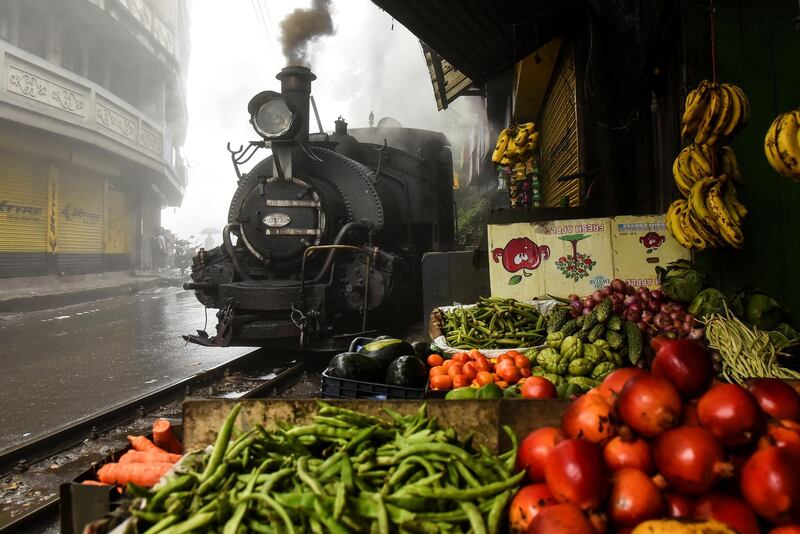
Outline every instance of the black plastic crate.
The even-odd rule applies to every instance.
[[[425,398],[426,388],[414,388],[404,387],[332,377],[325,371],[322,375],[321,397],[326,398],[367,399],[383,400],[392,399],[420,399]]]

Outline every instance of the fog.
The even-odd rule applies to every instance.
[[[370,111],[374,112],[376,120],[391,115],[405,126],[444,131],[453,143],[458,143],[474,120],[474,108],[480,103],[474,98],[460,98],[446,111],[438,113],[427,68],[418,40],[400,24],[368,0],[316,0],[312,2],[265,0],[230,0],[222,10],[218,2],[196,1],[191,4],[191,56],[187,86],[189,121],[187,140],[183,152],[189,166],[189,183],[181,207],[164,209],[161,225],[186,238],[208,227],[221,229],[226,222],[229,201],[236,187],[236,178],[225,146],[229,141],[234,148],[258,138],[248,123],[247,103],[254,94],[265,89],[280,90],[275,75],[287,63],[283,50],[295,61],[305,61],[317,76],[312,89],[325,131],[332,131],[335,118],[342,114],[352,128],[367,126]],[[270,154],[263,149],[252,162]],[[311,120],[311,132],[317,131],[316,120]],[[329,12],[332,30],[324,18]],[[303,38],[310,34],[315,37],[310,40]]]

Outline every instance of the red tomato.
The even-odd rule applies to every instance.
[[[494,381],[492,374],[487,371],[479,371],[476,376],[476,380],[480,386],[495,382]]]
[[[484,357],[480,357],[475,360],[474,364],[477,371],[491,371],[491,365],[489,361]]]
[[[444,359],[441,355],[435,354],[430,354],[427,359],[427,363],[430,367],[434,367],[442,365],[444,363]]]
[[[527,378],[531,376],[532,375],[531,370],[532,369],[526,368],[521,368],[520,370],[519,368],[520,373],[523,378]]]
[[[447,373],[451,378],[457,375],[462,374],[462,364],[461,364],[457,362],[450,366]]]
[[[432,367],[429,372],[429,377],[431,377],[439,375],[447,375],[447,371],[444,367],[440,366],[436,366],[438,367]]]
[[[468,354],[464,352],[460,352],[460,353],[455,354],[452,358],[453,361],[462,363],[466,362],[470,360],[470,358]]]
[[[452,377],[453,387],[458,388],[465,387],[470,385],[470,378],[463,374],[459,374]]]
[[[462,373],[466,376],[471,380],[477,375],[477,370],[473,362],[466,362],[462,368]]]
[[[506,354],[507,354],[513,358],[516,359],[517,356],[522,356],[522,353],[521,353],[513,349],[506,352]]]
[[[504,360],[498,362],[495,367],[495,372],[499,374],[502,369],[511,368],[517,369],[516,368],[516,367],[513,361],[514,360]]]
[[[478,349],[474,348],[469,351],[469,355],[470,359],[475,360],[484,356],[482,354]]]
[[[504,353],[497,357],[496,365],[500,365],[502,361],[510,361],[513,363],[514,360],[512,356],[511,357],[508,353]]]
[[[436,375],[430,378],[430,383],[431,387],[436,390],[450,390],[453,386],[453,382],[450,376],[446,375]]]
[[[504,381],[510,384],[515,384],[520,380],[521,376],[518,369],[512,365],[507,365],[509,366],[504,366],[497,371],[498,376]]]
[[[527,357],[521,354],[517,353],[514,357],[514,362],[516,367],[521,369],[524,368],[531,369],[531,364]]]
[[[523,398],[538,399],[557,398],[557,392],[555,386],[548,379],[538,376],[532,376],[526,379],[521,387],[520,391]]]

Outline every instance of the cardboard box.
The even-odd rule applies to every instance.
[[[681,247],[667,232],[663,215],[637,216],[551,221],[539,223],[517,223],[505,225],[489,225],[488,230],[491,292],[493,296],[508,297],[524,300],[554,296],[565,297],[570,294],[586,295],[608,284],[616,277],[632,285],[654,287],[658,285],[655,268],[682,258],[689,258],[689,251]]]

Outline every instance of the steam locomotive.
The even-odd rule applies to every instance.
[[[262,91],[247,104],[251,124],[261,139],[235,151],[228,146],[239,183],[231,201],[221,247],[200,251],[193,259],[191,282],[184,284],[206,308],[218,308],[216,332],[212,337],[200,329],[196,335],[184,336],[188,341],[214,346],[300,344],[305,350],[338,350],[346,347],[353,338],[396,325],[402,316],[417,316],[421,309],[421,257],[424,252],[451,249],[455,235],[452,193],[452,158],[446,137],[442,133],[401,127],[397,121],[383,118],[376,127],[349,129],[342,118],[336,121],[334,134],[308,134],[311,83],[316,77],[307,67],[289,66],[275,76],[281,83],[281,92]],[[270,148],[272,153],[245,173],[239,169],[262,148]]]

